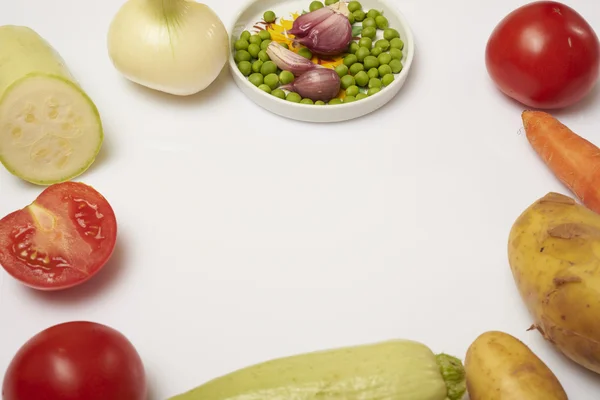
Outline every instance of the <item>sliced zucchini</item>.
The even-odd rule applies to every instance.
[[[40,36],[28,27],[8,25],[0,27],[0,162],[14,175],[26,181],[40,185],[47,185],[70,180],[86,171],[92,164],[100,150],[103,140],[103,128],[97,107],[75,80],[59,54]]]

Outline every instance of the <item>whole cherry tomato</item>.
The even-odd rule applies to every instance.
[[[486,49],[486,65],[488,72],[498,88],[508,96],[529,107],[541,109],[556,109],[570,106],[578,102],[589,93],[598,79],[600,71],[600,42],[595,32],[582,16],[566,5],[553,1],[538,1],[523,6],[510,13],[497,25],[488,41]]]
[[[91,322],[80,321],[60,324],[49,328],[37,334],[22,346],[12,360],[5,374],[2,390],[2,400],[146,400],[147,396],[146,379],[143,364],[133,345],[119,332],[109,327]]]

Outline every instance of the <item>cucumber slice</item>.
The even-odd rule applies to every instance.
[[[100,150],[104,138],[102,123],[96,106],[72,76],[60,55],[40,36],[28,27],[7,25],[0,27],[0,161],[9,172],[26,181],[40,185],[49,185],[70,180],[83,173],[91,166]]]

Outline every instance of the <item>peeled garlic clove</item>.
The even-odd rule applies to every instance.
[[[330,17],[313,27],[306,36],[295,39],[296,43],[306,46],[312,53],[326,56],[339,54],[348,49],[348,47],[352,39],[352,27],[347,17],[339,13],[333,13]]]
[[[306,72],[314,69],[323,68],[322,66],[316,64],[304,57],[292,51],[285,48],[275,41],[271,41],[267,47],[266,51],[271,60],[276,64],[279,69],[291,72],[296,76],[300,76]]]
[[[300,16],[294,22],[291,30],[288,31],[288,33],[293,35],[298,38],[306,36],[312,28],[325,20],[335,12],[329,7],[324,7],[319,9]]]
[[[308,98],[314,101],[328,101],[334,98],[339,94],[341,85],[341,80],[337,73],[333,70],[328,68],[321,68],[309,71],[303,74],[288,85],[281,86],[281,89],[295,92],[304,98]]]
[[[348,3],[344,1],[340,1],[337,3],[335,3],[327,7],[329,8],[335,12],[343,15],[347,18],[349,17],[350,13],[348,6]]]

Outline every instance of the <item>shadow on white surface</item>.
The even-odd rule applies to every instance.
[[[104,135],[104,140],[101,148],[95,160],[89,168],[83,173],[79,176],[72,180],[80,181],[85,183],[86,178],[86,174],[93,171],[98,168],[102,168],[103,165],[109,162],[113,154],[112,139],[114,137],[111,133],[107,131],[105,126]]]
[[[112,284],[116,282],[126,266],[127,261],[126,250],[126,242],[121,239],[116,242],[114,251],[111,257],[103,269],[88,281],[78,286],[65,290],[53,292],[48,292],[30,289],[23,287],[29,292],[27,294],[37,298],[45,303],[59,304],[77,304],[88,301],[94,301],[95,297],[102,295]]]
[[[147,388],[147,395],[146,400],[162,400],[157,396],[156,381],[146,366],[145,369],[146,367],[145,374],[146,372]],[[145,361],[144,364],[148,364]]]
[[[596,84],[596,85],[588,95],[579,102],[570,107],[561,110],[557,110],[552,113],[559,118],[561,117],[579,115],[594,110],[598,110],[598,105],[600,102],[600,84]]]
[[[552,110],[538,109],[529,107],[506,95],[495,86],[493,82],[488,82],[493,88],[506,102],[523,111],[527,110],[544,111],[549,113],[558,118],[582,114],[583,113],[588,112],[598,107],[597,105],[600,101],[600,84],[597,84],[587,96],[577,103],[569,107],[562,109]]]
[[[416,75],[420,75],[422,73],[419,69],[419,65],[420,63],[419,59],[418,52],[416,52],[412,62],[410,74],[407,77],[406,81],[404,85],[398,94],[390,101],[382,107],[368,115],[376,115],[383,112],[390,112],[389,107],[395,107],[399,106],[400,102],[404,101],[404,97],[411,95],[413,88],[417,79]],[[417,47],[415,42],[415,48]]]
[[[598,381],[598,374],[597,374],[578,364],[574,361],[569,358],[565,355],[556,347],[549,342],[542,338],[541,339],[545,345],[559,358],[561,363],[569,365],[570,369],[582,377],[587,380],[594,381]],[[560,378],[561,384],[564,383]],[[542,361],[547,362],[547,359]],[[537,353],[538,357],[541,356]]]
[[[166,102],[170,105],[181,106],[187,106],[200,107],[208,103],[213,103],[220,94],[224,93],[223,89],[228,81],[233,82],[227,65],[225,65],[216,79],[207,88],[200,92],[189,96],[177,96],[149,88],[133,82],[123,77],[120,78],[125,80],[130,89],[140,96],[145,96],[161,102]]]

